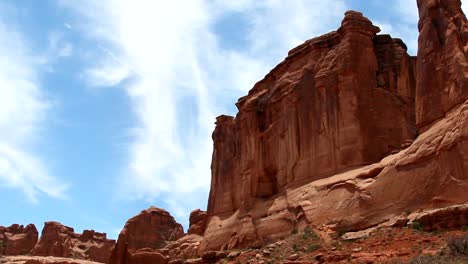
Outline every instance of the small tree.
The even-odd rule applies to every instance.
[[[0,256],[3,255],[4,249],[4,244],[3,240],[0,240]]]

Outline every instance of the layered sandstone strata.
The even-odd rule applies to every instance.
[[[376,162],[400,147],[404,143],[415,138],[417,134],[414,115],[415,73],[415,59],[406,54],[406,46],[399,40],[386,35],[375,35],[380,30],[359,13],[350,11],[346,15],[339,30],[308,41],[291,51],[288,57],[274,69],[245,96],[238,101],[239,112],[236,117],[222,116],[218,117],[213,135],[214,149],[212,164],[212,182],[208,210],[210,215],[231,214],[238,210],[250,210],[258,200],[268,200],[275,195],[283,194],[288,188],[324,178],[354,167]]]
[[[237,103],[240,112],[234,117],[222,116],[217,119],[217,126],[213,134],[214,148],[212,167],[212,182],[208,207],[209,218],[200,251],[236,248],[268,243],[302,226],[327,224],[343,230],[358,230],[382,223],[408,210],[438,208],[468,202],[468,100],[466,42],[466,19],[460,8],[460,1],[431,1],[418,1],[420,12],[420,24],[419,51],[417,60],[406,54],[406,47],[400,40],[376,34],[379,30],[358,12],[347,12],[341,27],[337,31],[308,41],[290,52],[288,57],[273,70]],[[417,125],[423,133],[418,136]]]

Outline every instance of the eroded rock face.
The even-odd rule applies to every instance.
[[[115,240],[108,240],[105,233],[99,233],[92,230],[84,230],[83,234],[76,234],[73,228],[65,226],[57,222],[46,222],[39,241],[31,252],[31,255],[38,256],[51,256],[56,257],[88,259],[98,262],[104,262],[108,261],[112,248],[115,244]]]
[[[336,31],[308,41],[289,52],[289,56],[252,89],[247,96],[240,99],[237,104],[239,111],[236,117],[222,116],[217,119],[216,128],[213,134],[214,148],[212,167],[212,182],[208,208],[208,215],[224,217],[238,214],[239,224],[249,231],[250,236],[229,243],[228,247],[248,243],[262,232],[252,223],[253,219],[269,215],[268,210],[251,210],[261,203],[265,204],[262,208],[267,209],[274,197],[279,195],[283,197],[289,189],[314,181],[329,177],[337,173],[359,166],[376,162],[401,146],[405,141],[414,139],[417,133],[414,114],[415,78],[415,59],[406,54],[406,46],[399,40],[386,35],[376,35],[380,30],[359,12],[348,11],[340,28]],[[293,223],[301,220],[292,218],[302,210],[293,206],[284,212],[284,220],[265,228],[274,230],[278,234],[290,232]]]
[[[464,78],[468,73],[467,66],[465,30],[466,19],[460,8],[460,1],[432,1],[419,1],[421,16],[418,60],[407,55],[405,46],[400,40],[384,35],[376,35],[378,29],[359,13],[347,12],[341,28],[337,31],[309,41],[291,51],[286,59],[273,70],[237,103],[240,112],[234,117],[222,116],[217,119],[217,126],[213,134],[214,146],[212,169],[212,181],[208,210],[209,218],[199,252],[214,250],[261,245],[290,234],[291,230],[308,225],[329,225],[338,230],[361,230],[386,221],[408,210],[439,208],[468,202],[468,86]],[[415,111],[422,133],[413,141],[417,134]],[[418,88],[416,106],[414,102],[416,81]]]
[[[31,255],[42,256],[67,257],[71,256],[71,249],[72,245],[71,240],[75,236],[74,229],[70,227],[65,226],[57,222],[46,222],[42,231],[41,238],[40,240],[33,250]]]
[[[379,161],[406,141],[416,137],[414,110],[415,76],[414,71],[415,59],[406,54],[406,46],[399,40],[386,35],[376,36],[379,29],[360,13],[349,11],[346,15],[339,30],[311,40],[289,52],[289,56],[252,89],[247,96],[240,99],[237,104],[239,111],[235,118],[227,116],[218,117],[213,135],[214,147],[212,166],[212,183],[208,211],[210,215],[231,214],[237,210],[250,209],[255,202],[285,192],[287,188],[327,177],[350,168]]]
[[[426,212],[416,213],[410,215],[408,225],[412,226],[413,224],[417,222],[423,230],[428,231],[440,230],[455,229],[459,229],[468,226],[468,203],[460,205],[456,205],[444,208],[433,209]]]
[[[25,227],[22,225],[14,224],[9,227],[0,227],[0,240],[2,243],[2,247],[0,247],[0,255],[22,255],[29,254],[30,252],[37,242],[38,238],[38,232],[34,224],[30,224]]]
[[[419,37],[418,61],[417,66],[418,73],[417,96],[417,104],[416,113],[418,126],[422,128],[443,117],[448,110],[461,103],[468,97],[468,66],[467,62],[468,42],[468,24],[466,18],[461,9],[461,0],[455,0],[446,1],[442,0],[418,0],[419,16],[420,16],[419,27],[420,34]]]
[[[195,209],[197,210],[192,211],[190,215],[189,222],[189,227],[188,234],[200,235],[201,236],[203,235],[206,228],[206,227],[208,216],[207,212],[203,211],[199,209]]]
[[[120,234],[116,245],[112,253],[109,263],[113,264],[150,263],[159,263],[157,262],[151,262],[152,257],[161,259],[162,254],[155,250],[160,249],[167,245],[170,241],[174,241],[184,236],[183,227],[165,210],[153,207],[148,208],[136,216],[128,220]]]

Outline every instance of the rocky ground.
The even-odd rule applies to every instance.
[[[74,259],[67,258],[49,257],[26,256],[1,256],[0,259],[0,263],[3,264],[99,264],[98,262],[94,262],[90,261]]]
[[[427,232],[422,231],[420,226],[416,225],[412,227],[398,228],[378,228],[367,237],[359,239],[346,239],[338,233],[334,233],[326,229],[318,230],[307,228],[301,232],[294,232],[287,239],[281,240],[261,248],[252,248],[238,251],[222,252],[206,252],[202,258],[186,260],[173,260],[168,263],[181,263],[214,263],[235,264],[246,263],[257,264],[280,263],[298,264],[319,263],[361,263],[365,264],[376,263],[402,264],[407,263],[413,264],[438,263],[468,263],[468,227],[464,227],[460,230]]]

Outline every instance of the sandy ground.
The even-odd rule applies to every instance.
[[[26,256],[0,256],[0,263],[3,264],[23,264],[27,262],[29,259],[31,264],[101,264],[101,263],[83,260],[72,259],[66,258],[46,257]]]

